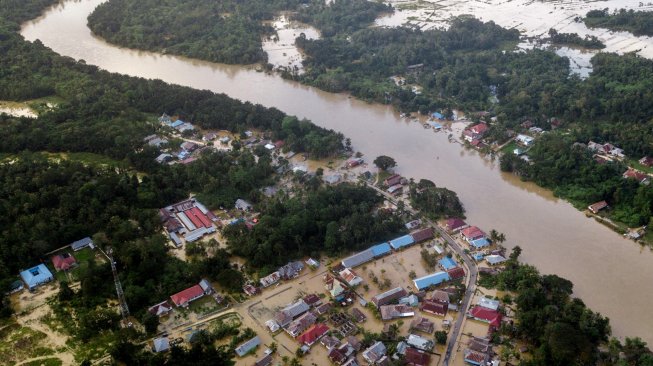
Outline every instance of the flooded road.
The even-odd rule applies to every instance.
[[[365,103],[341,94],[330,94],[241,66],[215,64],[178,57],[118,48],[92,36],[86,25],[86,17],[102,0],[66,1],[52,8],[42,17],[24,24],[22,33],[29,41],[38,39],[58,53],[78,59],[110,71],[136,76],[161,79],[168,82],[227,94],[235,98],[278,108],[290,114],[308,118],[318,125],[340,131],[350,138],[355,149],[364,153],[368,163],[381,154],[391,155],[399,164],[398,172],[410,177],[430,179],[457,192],[467,209],[468,221],[486,230],[495,229],[506,234],[508,246],[519,245],[524,249],[523,260],[536,266],[544,273],[554,273],[574,281],[576,294],[595,310],[611,318],[615,336],[639,336],[653,345],[653,313],[648,311],[653,291],[653,254],[588,218],[567,203],[553,197],[551,193],[531,184],[522,183],[514,176],[501,174],[496,162],[478,157],[476,153],[462,149],[460,145],[448,142],[446,133],[437,133],[402,119],[389,107]]]

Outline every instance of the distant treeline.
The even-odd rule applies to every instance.
[[[591,49],[601,49],[605,48],[605,44],[602,42],[595,36],[586,35],[583,39],[576,33],[558,33],[555,29],[551,28],[549,31],[549,36],[552,43],[557,44],[574,46]]]
[[[606,28],[615,31],[628,31],[638,36],[642,35],[653,36],[653,11],[639,11],[622,9],[616,10],[611,14],[607,8],[602,10],[593,10],[588,12],[583,20],[588,27],[595,28]]]

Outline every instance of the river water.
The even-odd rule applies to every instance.
[[[653,254],[588,218],[564,201],[557,199],[549,192],[500,172],[497,164],[448,141],[445,134],[423,129],[419,124],[408,122],[387,106],[368,104],[342,94],[331,94],[254,70],[250,67],[221,65],[178,57],[118,48],[92,36],[86,25],[87,15],[104,0],[65,1],[50,9],[41,17],[23,25],[22,33],[27,40],[39,40],[58,53],[78,59],[110,71],[136,76],[161,79],[168,82],[227,94],[235,98],[278,108],[290,114],[308,118],[318,125],[340,131],[351,138],[354,148],[363,153],[369,162],[379,155],[386,154],[395,158],[399,165],[398,172],[409,177],[430,179],[457,192],[465,205],[469,222],[486,230],[495,229],[506,234],[508,246],[520,245],[524,250],[522,259],[536,266],[544,273],[554,273],[574,281],[576,294],[595,310],[607,315],[612,321],[613,331],[617,337],[639,336],[653,345],[653,312],[649,311],[653,290]]]

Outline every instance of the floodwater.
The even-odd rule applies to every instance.
[[[292,70],[297,70],[300,74],[302,69],[303,55],[295,45],[295,39],[303,33],[307,39],[319,39],[320,35],[318,30],[308,25],[290,20],[288,14],[284,14],[270,23],[276,31],[276,35],[262,41],[262,49],[268,54],[268,63],[272,64],[275,69],[282,68],[288,68]]]
[[[598,37],[607,47],[602,52],[615,52],[619,53],[636,52],[647,58],[653,58],[653,37],[637,37],[627,32],[613,32],[606,29],[589,29],[581,22],[576,21],[576,17],[583,17],[590,10],[609,8],[610,11],[622,8],[638,10],[653,10],[653,3],[630,0],[587,1],[577,0],[540,1],[528,0],[424,0],[415,1],[389,0],[395,7],[402,10],[377,19],[376,24],[380,26],[391,26],[405,25],[414,26],[424,30],[434,28],[447,28],[451,17],[469,14],[484,21],[492,21],[506,28],[515,28],[528,37],[548,37],[548,31],[552,28],[565,33],[576,33],[583,37],[589,35]],[[566,49],[557,54],[570,58],[572,71],[586,77],[589,72],[589,58],[597,52],[596,50],[584,51]]]
[[[508,246],[520,245],[524,250],[522,259],[536,266],[544,273],[554,273],[574,281],[576,294],[595,310],[611,317],[614,334],[619,337],[638,335],[653,345],[653,313],[649,311],[653,288],[653,254],[588,218],[569,204],[552,196],[550,192],[531,184],[523,183],[513,176],[500,173],[497,163],[448,141],[445,133],[425,129],[419,124],[402,119],[390,107],[365,103],[343,94],[331,94],[242,66],[216,64],[167,55],[118,48],[92,36],[86,25],[86,17],[102,0],[64,1],[49,10],[41,17],[23,25],[22,33],[28,41],[37,39],[60,54],[80,59],[109,71],[148,78],[157,78],[169,82],[227,94],[235,98],[278,108],[285,112],[310,119],[318,125],[340,131],[350,138],[355,149],[363,153],[368,163],[381,154],[391,155],[398,163],[397,172],[409,177],[430,179],[457,192],[466,206],[468,221],[486,230],[495,229],[506,234]]]

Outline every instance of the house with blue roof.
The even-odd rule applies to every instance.
[[[44,264],[40,264],[36,266],[21,272],[20,275],[23,280],[28,287],[30,291],[39,286],[45,283],[49,282],[53,280],[53,275]]]
[[[418,278],[413,281],[416,288],[419,291],[423,290],[432,286],[436,286],[442,283],[450,280],[449,274],[446,272],[437,272],[432,274]]]
[[[443,269],[448,270],[457,266],[457,264],[452,258],[448,257],[445,257],[441,259],[440,258],[439,263]]]
[[[414,240],[412,236],[410,235],[404,235],[404,236],[394,239],[389,242],[393,249],[397,250],[403,247],[406,247],[411,245],[414,244]]]
[[[478,249],[481,248],[491,245],[488,239],[484,237],[478,239],[469,241],[470,245]]]
[[[180,120],[176,120],[176,121],[171,123],[170,126],[174,128],[181,126],[181,125],[185,123],[184,122]]]
[[[476,252],[472,254],[472,258],[476,261],[482,261],[485,256],[485,254],[481,252]]]
[[[432,117],[437,119],[439,120],[443,120],[445,119],[443,115],[442,114],[438,112],[434,112],[433,114],[432,112]]]
[[[438,130],[442,129],[442,125],[434,121],[429,121],[428,123],[433,129]]]

